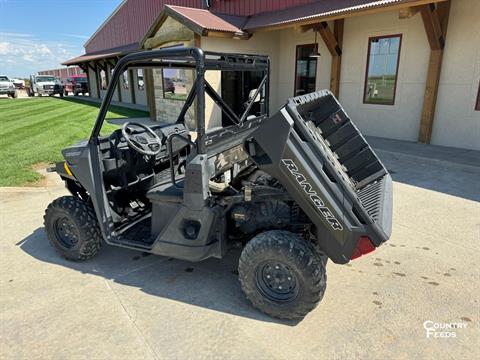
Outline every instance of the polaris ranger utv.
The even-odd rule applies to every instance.
[[[50,242],[67,260],[86,260],[96,255],[102,243],[190,261],[200,261],[210,257],[223,258],[232,242],[243,243],[238,269],[242,290],[254,306],[273,317],[293,319],[302,317],[315,308],[325,293],[327,258],[341,265],[373,250],[387,240],[391,234],[392,182],[389,174],[330,91],[321,91],[293,98],[273,116],[269,116],[269,58],[263,56],[204,52],[197,48],[171,48],[129,54],[118,62],[89,140],[63,150],[64,161],[54,167],[73,196],[62,197],[50,203],[45,214],[45,226]],[[175,123],[164,124],[146,119],[108,120],[123,126],[106,137],[100,136],[100,131],[120,75],[128,68],[166,68],[193,70],[196,78]],[[205,72],[210,71],[261,72],[261,80],[255,89],[246,89],[249,95],[241,115],[234,111],[204,78]],[[228,120],[222,126],[205,130],[205,94],[212,98]],[[193,105],[195,128],[188,128],[187,110]]]

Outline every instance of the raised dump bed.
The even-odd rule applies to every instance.
[[[343,263],[375,249],[391,236],[392,201],[392,182],[390,174],[331,92],[327,90],[317,92],[289,99],[287,104],[254,132],[251,153],[258,166],[277,178],[316,226],[318,241],[321,247],[333,261]]]

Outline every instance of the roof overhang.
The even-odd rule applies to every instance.
[[[65,61],[61,64],[66,66],[75,65],[79,65],[93,61],[97,61],[114,58],[123,56],[124,55],[139,50],[139,43],[134,43],[125,46],[109,49],[100,52],[96,52],[82,55]]]
[[[357,16],[363,16],[381,12],[385,12],[399,10],[411,7],[426,5],[431,3],[449,1],[447,0],[326,0],[315,2],[278,11],[262,13],[250,17],[242,29],[249,32],[275,30],[313,24],[323,21],[328,21]]]

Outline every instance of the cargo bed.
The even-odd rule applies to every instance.
[[[390,174],[330,91],[324,90],[289,99],[287,104],[278,112],[264,123],[254,132],[250,148],[250,154],[259,167],[278,179],[316,226],[319,245],[334,262],[344,263],[380,245],[391,236],[392,201],[392,182]]]

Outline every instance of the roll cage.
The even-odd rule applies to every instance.
[[[269,93],[270,61],[267,56],[211,52],[205,52],[199,48],[191,47],[183,48],[177,47],[163,49],[143,51],[130,54],[119,60],[113,72],[110,85],[101,104],[100,110],[90,137],[89,142],[97,145],[99,135],[115,90],[121,74],[129,67],[144,68],[179,68],[196,70],[196,73],[192,88],[188,95],[177,119],[176,123],[185,123],[185,115],[190,107],[195,103],[196,115],[195,124],[197,135],[196,141],[197,153],[202,154],[206,153],[205,138],[206,133],[205,116],[205,92],[209,95],[227,117],[236,125],[241,126],[246,120],[256,98],[261,94],[261,114],[268,117],[269,113]],[[263,71],[263,77],[253,96],[247,101],[245,110],[242,115],[238,116],[214,89],[204,77],[207,70],[226,71]]]

